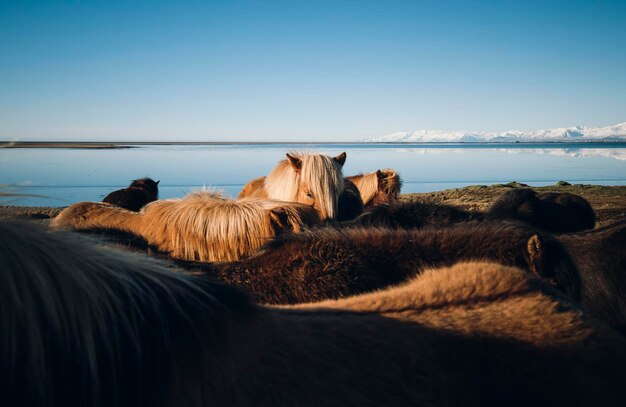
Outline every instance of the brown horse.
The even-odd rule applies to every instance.
[[[377,289],[404,281],[431,267],[447,266],[457,262],[478,259],[498,262],[531,271],[575,298],[579,298],[579,281],[577,273],[566,252],[555,239],[521,223],[494,223],[486,222],[457,225],[442,229],[427,228],[415,230],[360,228],[335,229],[329,227],[305,231],[300,234],[284,234],[266,245],[258,254],[239,262],[221,263],[179,263],[183,268],[217,278],[229,284],[244,288],[255,294],[258,300],[265,303],[281,304],[307,302],[348,296]]]
[[[577,195],[566,193],[556,193],[550,192],[538,193],[530,189],[516,189],[507,192],[500,196],[496,202],[489,209],[487,215],[490,219],[517,219],[553,233],[568,233],[595,228],[595,213],[588,201]]]
[[[133,211],[138,211],[147,204],[158,199],[158,185],[160,181],[155,181],[150,178],[140,178],[142,179],[133,180],[129,187],[124,189],[114,191],[107,195],[102,201],[108,203]]]
[[[428,226],[444,226],[456,223],[479,220],[519,220],[549,232],[556,233],[568,232],[593,228],[595,221],[595,215],[592,208],[584,198],[568,193],[538,193],[529,189],[519,189],[504,193],[491,207],[486,213],[478,212],[472,212],[450,205],[437,203],[413,201],[394,202],[388,205],[381,205],[368,210],[348,225],[371,226],[378,226],[407,229]]]
[[[558,239],[569,252],[580,274],[582,303],[596,316],[608,322],[617,329],[626,334],[626,219],[613,224],[593,230],[571,234],[559,235]]]
[[[287,159],[282,160],[267,177],[255,179],[246,185],[239,194],[238,199],[251,198],[270,199],[291,202],[297,202],[312,206],[319,212],[322,220],[333,220],[337,218],[337,209],[339,197],[345,187],[341,170],[346,160],[346,152],[342,153],[335,158],[319,154],[301,153],[293,152],[286,154]]]
[[[236,260],[249,255],[273,237],[286,230],[298,232],[305,227],[319,224],[320,220],[316,211],[309,206],[300,204],[265,200],[253,200],[238,202],[226,198],[220,194],[203,191],[190,194],[182,199],[161,200],[150,203],[137,213],[101,203],[86,202],[75,204],[65,209],[51,222],[51,226],[79,230],[105,229],[126,232],[141,237],[149,244],[175,258],[203,261],[225,261]]]
[[[359,191],[355,184],[345,178],[344,183],[344,190],[339,197],[338,206],[338,213],[337,220],[341,222],[352,220],[363,213],[364,207]]]
[[[0,373],[0,396],[6,405],[37,406],[224,406],[415,405],[431,406],[621,405],[626,387],[626,339],[587,314],[523,270],[487,263],[467,263],[425,273],[402,286],[356,298],[283,308],[257,307],[238,291],[201,279],[175,272],[150,259],[93,247],[65,236],[26,226],[0,224]]]
[[[398,200],[402,183],[400,176],[395,170],[388,168],[369,173],[346,177],[346,179],[354,183],[360,192],[365,208],[370,208],[377,205],[393,202]]]

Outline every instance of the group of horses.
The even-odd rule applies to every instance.
[[[595,213],[587,201],[573,194],[537,193],[529,189],[515,189],[503,194],[486,212],[470,211],[447,205],[399,200],[401,182],[397,172],[387,169],[344,178],[345,152],[335,157],[310,153],[289,153],[269,175],[249,181],[235,201],[215,192],[199,191],[180,199],[158,200],[158,182],[145,178],[107,196],[103,202],[82,202],[67,207],[51,223],[52,231],[25,224],[0,223],[0,304],[2,340],[0,348],[0,396],[18,405],[50,406],[362,405],[622,405],[626,383],[626,220],[595,229]],[[98,239],[57,230],[101,231],[139,238],[155,257],[100,245]]]

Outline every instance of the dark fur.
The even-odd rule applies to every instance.
[[[102,201],[133,211],[137,212],[144,206],[149,203],[158,199],[158,183],[161,181],[155,181],[150,178],[143,178],[132,181],[128,188],[114,191],[107,195]]]
[[[27,224],[0,224],[0,332],[0,404],[8,406],[146,406],[187,405],[198,396],[198,386],[193,382],[212,366],[207,360],[217,361],[215,349],[227,349],[223,345],[228,339],[235,318],[249,318],[255,309],[246,295],[226,286],[172,274],[154,260],[129,254],[97,249],[68,234],[51,233]],[[172,405],[171,395],[177,397]]]
[[[517,219],[553,233],[568,233],[595,228],[595,214],[589,202],[580,196],[568,193],[554,193],[550,192],[538,193],[530,189],[516,189],[504,193],[489,209],[487,216],[492,219]]]
[[[340,196],[338,202],[338,214],[337,221],[348,221],[354,219],[362,213],[364,208],[363,203],[358,188],[350,181],[344,178],[344,190]]]
[[[432,203],[426,203],[415,201],[400,201],[385,205],[380,205],[369,209],[353,221],[346,224],[348,226],[372,226],[394,228],[403,228],[408,229],[425,227],[426,226],[445,226],[457,223],[475,220],[479,220],[483,218],[483,214],[469,212],[459,208],[449,205]]]
[[[594,315],[608,322],[617,329],[626,334],[626,219],[594,230],[572,234],[561,235],[557,238],[568,250],[580,273],[582,304],[588,308]]]
[[[174,272],[144,257],[95,249],[66,235],[53,234],[38,228],[0,224],[0,398],[6,406],[167,407],[246,406],[361,406],[402,405],[438,406],[621,405],[626,384],[626,339],[592,318],[537,279],[520,270],[487,263],[470,263],[428,272],[405,285],[365,296],[288,308],[258,307],[248,302],[245,295],[203,279]]]
[[[368,228],[340,229],[326,228],[308,231],[298,235],[285,235],[266,245],[260,254],[239,262],[221,263],[178,263],[188,269],[200,271],[233,285],[245,288],[256,295],[260,302],[282,304],[316,301],[329,298],[337,298],[370,291],[403,281],[422,272],[425,268],[447,266],[459,261],[477,259],[494,261],[532,271],[554,284],[574,298],[579,298],[579,283],[576,271],[560,244],[548,235],[542,235],[535,229],[520,223],[484,223],[455,225],[444,229],[397,230]]]

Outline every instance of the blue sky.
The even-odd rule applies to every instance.
[[[267,1],[188,2],[124,1],[112,6],[109,1],[57,2],[0,2],[0,140],[9,140],[336,141],[347,141],[404,130],[427,129],[487,131],[526,130],[583,124],[602,127],[626,120],[626,2],[576,1],[524,2],[372,1]]]

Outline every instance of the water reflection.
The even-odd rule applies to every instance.
[[[404,192],[424,192],[475,184],[487,184],[516,181],[537,185],[552,184],[560,180],[572,182],[611,185],[626,185],[626,148],[595,145],[591,148],[542,146],[529,148],[467,145],[446,146],[366,145],[360,144],[330,145],[267,145],[197,145],[154,146],[126,149],[97,150],[31,149],[0,149],[0,183],[5,185],[0,192],[39,195],[26,197],[0,196],[0,204],[50,206],[63,206],[82,200],[100,200],[111,191],[128,185],[132,179],[148,176],[160,180],[161,198],[179,197],[202,186],[219,188],[234,197],[248,180],[268,173],[290,148],[305,149],[336,155],[343,151],[349,153],[343,173],[352,174],[390,167],[399,171],[404,180]]]

